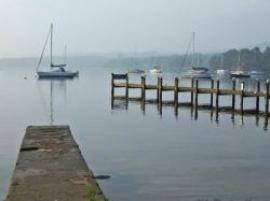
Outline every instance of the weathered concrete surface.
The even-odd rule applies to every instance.
[[[6,201],[83,201],[90,200],[87,194],[86,185],[90,184],[98,195],[95,200],[105,201],[106,199],[103,194],[94,178],[92,173],[87,166],[82,156],[78,146],[72,136],[68,126],[30,126],[26,129],[26,133],[22,143],[20,151],[7,196]]]

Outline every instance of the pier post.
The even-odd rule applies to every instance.
[[[174,96],[174,102],[175,108],[178,108],[178,89],[179,81],[178,77],[175,77],[175,81]]]
[[[243,110],[244,106],[244,82],[243,80],[241,84],[241,88],[240,103],[240,107],[241,115],[243,115],[244,109]]]
[[[267,80],[266,85],[265,101],[265,115],[268,116],[269,110],[269,80]]]
[[[261,81],[257,80],[257,85],[256,94],[257,92],[256,99],[256,111],[257,115],[259,112],[260,104],[259,106],[260,102],[260,95],[259,97],[260,89],[260,82]]]
[[[220,86],[220,82],[218,79],[216,82],[216,113],[220,112],[219,111],[219,98],[220,88],[219,90]]]
[[[235,93],[236,87],[236,81],[233,77],[232,84],[232,110],[234,113],[235,109],[235,103],[236,97]]]
[[[114,75],[112,72],[111,77],[111,96],[113,99],[114,95]]]
[[[211,87],[210,100],[210,107],[213,108],[213,101],[214,87],[214,81],[215,80],[211,79]]]
[[[157,103],[159,103],[159,98],[160,94],[159,96],[160,90],[159,92],[160,81],[160,77],[158,77],[157,80]]]
[[[126,76],[126,89],[125,94],[126,100],[128,100],[129,94],[129,87],[128,89],[129,85],[128,87],[129,79],[127,74]]]
[[[162,93],[163,79],[162,77],[159,77],[159,84],[158,89],[159,87],[158,91],[159,89],[159,104],[162,105]]]
[[[158,101],[158,108],[161,116],[162,114],[162,89],[163,81],[162,77],[159,77],[158,80],[159,80],[158,83],[158,89],[159,93],[157,94],[159,94]]]
[[[144,102],[145,102],[145,84],[146,86],[145,76],[141,76],[141,86],[142,84],[141,93],[141,101]]]
[[[197,110],[198,104],[198,92],[199,82],[196,78],[195,85],[195,107]]]
[[[191,100],[191,106],[193,106],[193,101],[194,91],[193,93],[194,87],[194,80],[192,77],[191,82],[191,98],[190,96]]]

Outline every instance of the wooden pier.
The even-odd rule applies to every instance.
[[[92,200],[101,201],[105,201],[106,199],[98,185],[92,173],[87,166],[82,156],[79,148],[72,136],[68,126],[30,126],[26,129],[26,133],[22,143],[16,165],[11,181],[7,197],[5,201],[87,201]]]
[[[129,81],[128,74],[112,74],[111,83],[111,95],[112,99],[122,99],[128,101],[139,101],[143,104],[148,103],[154,103],[158,104],[160,112],[162,112],[162,105],[169,105],[174,106],[175,110],[177,110],[179,106],[186,106],[193,107],[196,109],[208,109],[215,110],[216,114],[222,111],[236,113],[243,115],[245,114],[269,116],[269,101],[270,97],[269,92],[269,81],[267,80],[265,84],[265,91],[261,91],[261,82],[257,81],[256,91],[249,91],[245,89],[245,82],[242,80],[240,89],[236,89],[236,81],[234,78],[232,81],[232,85],[231,89],[224,89],[220,88],[220,81],[209,80],[209,88],[205,88],[199,87],[199,80],[191,79],[191,83],[190,86],[181,86],[178,78],[176,77],[174,81],[174,85],[163,85],[163,77],[158,77],[156,84],[146,84],[146,78],[142,75],[140,83],[130,83]],[[254,108],[250,109],[244,109],[244,100],[247,98],[254,98],[255,102],[254,104]],[[129,97],[129,89],[141,89],[141,97]],[[199,94],[209,95],[209,104],[199,104]],[[220,105],[220,99],[225,96],[231,97],[231,101],[230,106],[224,106]],[[170,101],[163,101],[163,92],[167,92],[170,91],[174,93],[174,98]],[[156,91],[156,98],[147,100],[146,97],[146,92],[151,90]],[[183,93],[190,93],[190,102],[181,102],[180,98]],[[125,94],[121,96],[122,95],[115,95],[115,88],[125,88]],[[240,100],[240,104],[239,108],[236,108],[236,96],[239,96]],[[264,110],[260,110],[260,99],[264,99]]]

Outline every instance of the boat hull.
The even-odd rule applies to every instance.
[[[250,74],[248,72],[240,70],[235,70],[237,71],[231,71],[230,74],[232,78],[249,78],[250,76]]]
[[[200,70],[193,70],[183,73],[181,77],[185,78],[198,79],[209,79],[211,78],[211,74],[209,72]]]
[[[52,72],[48,71],[44,71],[42,72],[37,72],[38,77],[41,78],[73,78],[77,76],[78,76],[79,72],[78,71],[74,72],[70,71],[60,72],[62,71]]]
[[[184,78],[195,79],[211,79],[211,75],[209,74],[203,74],[205,75],[199,74],[186,74],[181,76]]]
[[[250,76],[250,74],[244,73],[232,73],[229,75],[233,78],[249,78]]]
[[[127,73],[138,74],[145,74],[145,71],[144,70],[136,69],[134,70],[132,70]]]
[[[162,71],[158,69],[152,69],[151,68],[150,73],[154,74],[158,74],[162,73]]]
[[[217,71],[216,69],[216,74],[220,75],[229,74],[229,71],[228,70],[218,69]]]

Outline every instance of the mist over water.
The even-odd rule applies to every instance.
[[[179,107],[176,112],[173,107],[163,106],[162,113],[156,104],[143,105],[139,102],[128,102],[111,99],[111,73],[124,73],[138,69],[146,71],[146,83],[157,84],[157,76],[150,75],[149,71],[155,64],[163,69],[163,84],[173,85],[174,78],[191,67],[190,57],[184,65],[185,56],[192,32],[196,33],[194,48],[197,65],[209,67],[212,74],[218,69],[260,71],[262,75],[245,80],[245,90],[256,91],[256,78],[262,82],[261,90],[265,91],[265,80],[270,78],[270,47],[270,28],[267,24],[270,14],[270,0],[203,0],[128,0],[57,1],[15,0],[11,1],[0,1],[0,114],[0,200],[4,200],[17,158],[19,148],[27,126],[32,125],[70,125],[72,133],[82,152],[85,159],[95,175],[111,175],[110,179],[98,181],[107,198],[116,201],[166,201],[179,200],[188,201],[219,200],[223,201],[270,200],[270,160],[270,140],[268,118],[261,116],[242,116],[223,113],[216,114],[212,111],[202,110],[195,111],[189,107]],[[64,47],[68,47],[68,61],[71,70],[80,70],[79,78],[71,80],[39,80],[36,75],[36,68],[50,23],[54,24],[54,37],[53,50],[54,62],[62,64]],[[214,77],[221,80],[221,88],[231,89],[231,77]],[[47,69],[49,65],[49,51],[47,46],[40,69]],[[255,98],[245,98],[244,105],[245,109],[255,108]],[[219,105],[226,106],[231,105],[231,97],[221,97]],[[209,103],[209,95],[199,95],[199,103]],[[180,94],[179,100],[185,102],[190,101],[190,94]],[[140,83],[140,76],[130,74],[130,82]],[[173,94],[165,91],[163,95],[164,100],[173,100]],[[130,90],[130,96],[136,97],[140,96],[141,90]],[[190,86],[190,81],[180,79],[180,86]],[[199,81],[199,86],[210,87],[209,81]],[[154,99],[157,94],[153,92],[147,92],[146,97]],[[260,110],[264,110],[264,98],[260,99]],[[237,80],[237,89],[241,86],[242,80]],[[124,90],[116,90],[116,94],[124,94]],[[235,103],[239,109],[240,101],[238,97]],[[243,64],[245,69],[237,69]]]

